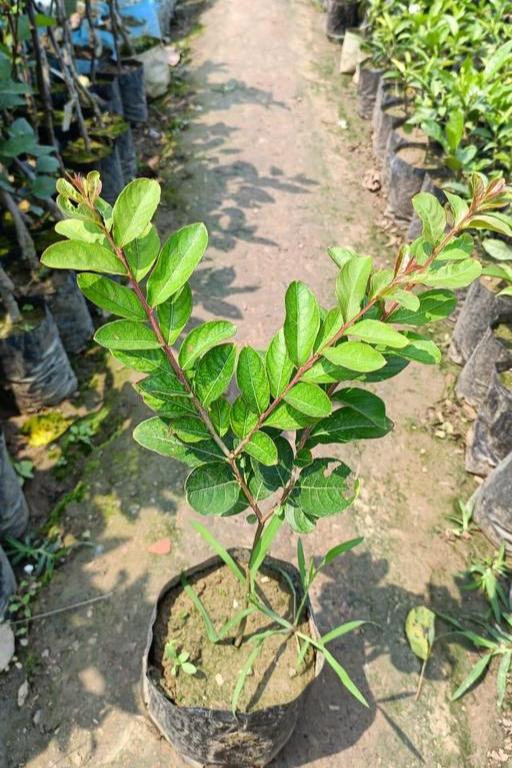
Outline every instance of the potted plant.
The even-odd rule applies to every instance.
[[[205,252],[208,236],[203,224],[188,225],[170,236],[162,247],[152,223],[160,198],[159,184],[149,179],[134,180],[122,191],[113,208],[102,200],[99,175],[58,180],[58,205],[74,224],[73,238],[50,245],[41,258],[46,267],[80,270],[79,286],[89,300],[120,317],[97,330],[96,340],[129,367],[146,374],[135,386],[155,415],[137,426],[133,436],[143,446],[184,463],[191,469],[184,485],[189,505],[201,515],[227,517],[245,512],[254,531],[252,549],[227,551],[203,524],[194,525],[217,555],[165,585],[154,611],[144,662],[144,692],[150,715],[177,750],[195,765],[262,766],[268,763],[291,735],[305,694],[325,660],[351,694],[363,704],[367,701],[329,649],[329,641],[361,626],[362,621],[351,621],[320,636],[315,627],[307,594],[319,570],[361,542],[360,538],[333,546],[320,561],[306,563],[300,537],[297,541],[297,568],[267,556],[278,531],[285,526],[296,534],[307,534],[326,518],[344,511],[357,495],[357,481],[346,464],[328,455],[316,455],[317,447],[381,437],[393,429],[383,401],[364,384],[395,376],[411,361],[438,363],[441,354],[432,340],[417,331],[424,324],[447,316],[457,304],[453,289],[468,285],[481,274],[481,264],[470,255],[468,229],[485,219],[489,228],[507,216],[499,211],[511,200],[505,184],[476,175],[471,180],[472,200],[469,205],[453,194],[447,211],[429,194],[419,194],[413,203],[423,222],[423,233],[413,244],[401,246],[392,268],[374,269],[371,257],[336,247],[329,252],[338,268],[335,306],[322,309],[310,289],[300,281],[292,282],[285,295],[285,321],[264,352],[245,345],[239,351],[232,341],[236,328],[222,318],[201,323],[186,334],[177,351],[173,348],[190,318],[192,302],[188,280]],[[123,284],[110,280],[108,274],[122,277]]]

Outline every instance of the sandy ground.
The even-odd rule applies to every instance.
[[[181,162],[163,170],[165,207],[159,220],[163,235],[186,221],[205,219],[212,239],[208,254],[194,281],[196,319],[220,315],[238,323],[240,340],[262,347],[283,321],[283,291],[294,277],[310,283],[325,304],[332,300],[333,267],[324,250],[333,243],[362,247],[384,262],[390,257],[377,226],[384,203],[364,188],[363,177],[372,166],[368,126],[356,118],[352,85],[335,73],[339,50],[323,37],[323,16],[309,0],[211,0],[200,7],[201,33],[194,37],[188,75],[193,91],[188,127],[179,141]],[[396,430],[379,442],[347,447],[339,452],[362,479],[362,497],[344,516],[323,522],[304,542],[309,554],[322,554],[327,546],[358,534],[365,536],[365,544],[329,569],[313,595],[322,630],[349,618],[369,618],[378,623],[332,646],[372,704],[367,711],[352,700],[328,671],[319,679],[293,737],[272,768],[316,768],[380,766],[387,768],[482,768],[487,765],[512,765],[506,751],[500,764],[488,755],[505,744],[494,706],[494,674],[460,703],[450,704],[449,695],[475,657],[454,644],[440,648],[429,666],[421,700],[413,701],[419,668],[402,635],[405,616],[413,605],[427,600],[442,610],[458,612],[462,599],[455,578],[468,557],[468,545],[447,541],[444,520],[464,482],[462,454],[455,442],[436,439],[426,425],[427,409],[444,395],[445,373],[411,365],[403,375],[377,388],[386,399]],[[112,596],[87,608],[34,623],[27,654],[32,656],[28,701],[19,709],[14,699],[27,670],[13,670],[1,680],[0,768],[71,768],[76,765],[103,768],[181,768],[182,764],[146,718],[140,696],[140,664],[151,606],[162,584],[180,569],[210,554],[188,524],[194,516],[184,502],[181,489],[185,474],[180,466],[136,447],[130,431],[146,414],[130,386],[129,375],[113,364],[102,382],[116,399],[123,426],[113,443],[92,453],[84,469],[85,499],[69,507],[63,522],[78,537],[87,531],[94,546],[80,550],[66,561],[40,599],[37,610],[49,610],[114,591]],[[242,518],[208,522],[227,544],[250,542],[250,530]],[[174,544],[169,556],[148,553],[151,543],[168,535]],[[293,558],[293,539],[283,533],[275,554]]]

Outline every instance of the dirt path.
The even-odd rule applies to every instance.
[[[381,202],[363,188],[362,177],[371,164],[367,128],[355,116],[352,89],[335,74],[338,52],[322,33],[323,17],[308,0],[211,0],[201,13],[202,33],[194,38],[190,78],[194,91],[190,126],[179,142],[184,161],[164,186],[168,207],[159,221],[164,234],[185,221],[205,219],[212,237],[208,256],[195,281],[196,318],[220,314],[239,324],[239,338],[256,346],[264,344],[282,321],[284,288],[292,278],[308,281],[325,303],[332,301],[330,278],[335,274],[324,248],[333,243],[364,247],[384,261],[388,256],[374,224],[381,214]],[[379,623],[333,646],[372,704],[365,711],[344,692],[329,672],[320,679],[293,739],[273,764],[274,768],[316,768],[380,766],[387,768],[484,768],[489,750],[503,745],[503,734],[496,732],[492,677],[459,704],[448,703],[456,664],[458,681],[471,662],[455,644],[440,651],[430,665],[420,702],[413,701],[419,666],[404,643],[403,623],[410,606],[428,599],[446,611],[458,611],[461,597],[453,579],[468,551],[445,540],[443,519],[463,483],[462,456],[455,443],[436,439],[426,427],[427,408],[442,396],[445,384],[443,372],[410,367],[400,378],[379,387],[398,426],[388,438],[343,451],[344,458],[360,475],[364,489],[355,507],[340,518],[325,522],[304,542],[310,554],[324,553],[326,546],[361,533],[366,543],[329,571],[314,596],[322,629],[356,616]],[[185,472],[176,464],[140,450],[131,440],[131,429],[145,414],[124,373],[112,364],[108,379],[100,381],[116,400],[125,421],[111,445],[95,451],[84,469],[85,499],[68,507],[65,523],[75,536],[93,543],[68,559],[44,593],[37,610],[48,610],[115,590],[115,595],[82,610],[35,623],[30,642],[30,693],[21,709],[13,703],[28,665],[1,680],[0,768],[68,768],[88,765],[97,768],[181,768],[180,762],[146,719],[139,695],[140,660],[151,604],[164,580],[208,553],[188,524],[192,518],[180,491]],[[228,522],[210,521],[227,544],[250,540],[244,517]],[[147,547],[164,536],[170,536],[174,546],[169,557],[150,554]],[[291,538],[283,534],[277,554],[293,556]]]

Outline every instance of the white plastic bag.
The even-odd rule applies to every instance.
[[[164,46],[157,45],[135,56],[136,59],[143,63],[145,88],[148,98],[156,98],[165,94],[170,84],[169,54]]]

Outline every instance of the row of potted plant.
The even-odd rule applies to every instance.
[[[188,329],[193,304],[188,281],[206,251],[208,236],[203,224],[192,224],[177,231],[161,244],[152,221],[161,196],[157,182],[142,178],[127,185],[112,207],[102,198],[99,174],[58,181],[58,203],[68,221],[67,239],[48,246],[41,259],[48,268],[80,270],[79,287],[89,300],[118,317],[96,331],[96,341],[132,370],[144,374],[135,387],[155,415],[135,427],[134,438],[141,446],[187,465],[189,473],[184,485],[188,503],[199,515],[223,517],[244,514],[254,536],[251,550],[227,550],[202,523],[193,524],[216,555],[165,584],[153,613],[143,665],[144,694],[150,716],[176,749],[195,765],[266,766],[292,734],[305,693],[325,663],[331,666],[343,686],[364,706],[368,701],[328,646],[335,639],[361,627],[363,620],[352,620],[320,635],[309,605],[308,592],[320,569],[361,543],[360,538],[331,546],[324,557],[307,562],[300,538],[349,507],[357,494],[358,482],[349,467],[325,449],[354,441],[380,438],[393,429],[384,402],[365,385],[398,375],[411,361],[436,365],[442,355],[430,337],[420,333],[423,325],[449,316],[456,304],[455,290],[469,285],[482,274],[469,233],[486,217],[488,229],[500,230],[512,195],[503,182],[476,175],[470,180],[471,202],[452,194],[445,210],[434,196],[421,192],[412,203],[422,222],[422,233],[413,243],[401,246],[391,267],[376,269],[371,257],[343,247],[328,251],[338,269],[335,304],[323,308],[306,284],[295,280],[285,292],[285,320],[264,351],[234,344],[235,326],[219,318]],[[281,529],[297,536],[297,567],[267,556]]]

